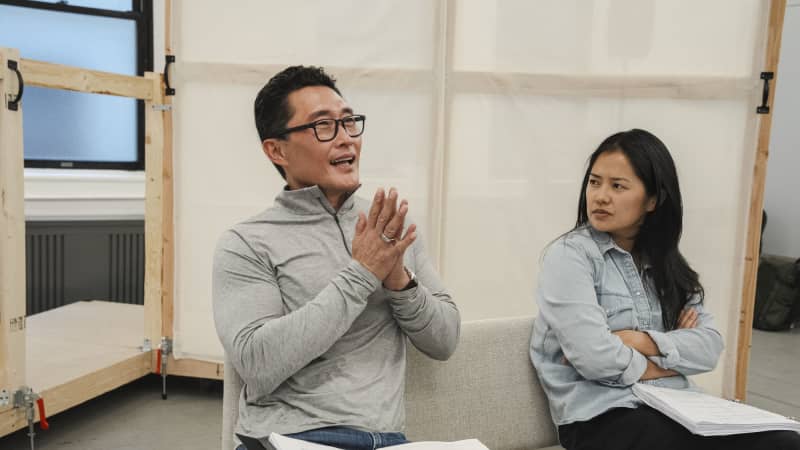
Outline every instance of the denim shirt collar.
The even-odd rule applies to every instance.
[[[591,225],[587,224],[586,226],[589,231],[590,235],[597,245],[602,255],[606,253],[611,249],[615,249],[620,252],[627,254],[628,252],[617,245],[609,234],[595,229]]]
[[[625,255],[630,255],[630,252],[623,249],[616,244],[611,236],[607,233],[594,229],[591,225],[587,224],[586,227],[587,227],[592,238],[596,243],[601,254],[605,255],[609,250],[613,249]],[[645,260],[641,262],[641,268],[642,272],[645,272],[652,268],[652,264],[649,261]]]

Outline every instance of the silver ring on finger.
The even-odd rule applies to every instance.
[[[397,241],[396,240],[395,238],[391,238],[387,236],[382,232],[380,233],[380,237],[385,243],[390,244],[392,244]]]

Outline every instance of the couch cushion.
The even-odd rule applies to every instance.
[[[462,323],[460,343],[454,355],[446,362],[435,361],[425,356],[409,345],[406,393],[407,436],[411,440],[436,440],[451,441],[476,437],[492,450],[531,449],[558,444],[545,395],[541,389],[529,357],[529,346],[534,317],[484,320]]]

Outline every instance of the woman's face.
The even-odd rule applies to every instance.
[[[597,230],[609,233],[617,244],[628,251],[632,250],[635,238],[646,214],[654,210],[656,202],[654,197],[648,197],[644,184],[636,174],[628,159],[623,152],[616,150],[601,153],[591,168],[586,191],[586,208],[590,224]]]

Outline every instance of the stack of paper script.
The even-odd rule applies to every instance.
[[[460,441],[448,442],[438,442],[432,441],[416,442],[394,446],[390,448],[394,450],[489,450],[478,439],[469,439]],[[270,444],[277,450],[333,450],[336,448],[308,442],[292,438],[275,433],[271,433],[268,439]]]
[[[633,393],[646,404],[681,424],[693,433],[706,436],[738,434],[774,430],[788,430],[800,432],[800,422],[783,416],[747,405],[727,400],[698,392],[665,388],[638,383],[633,386]]]

